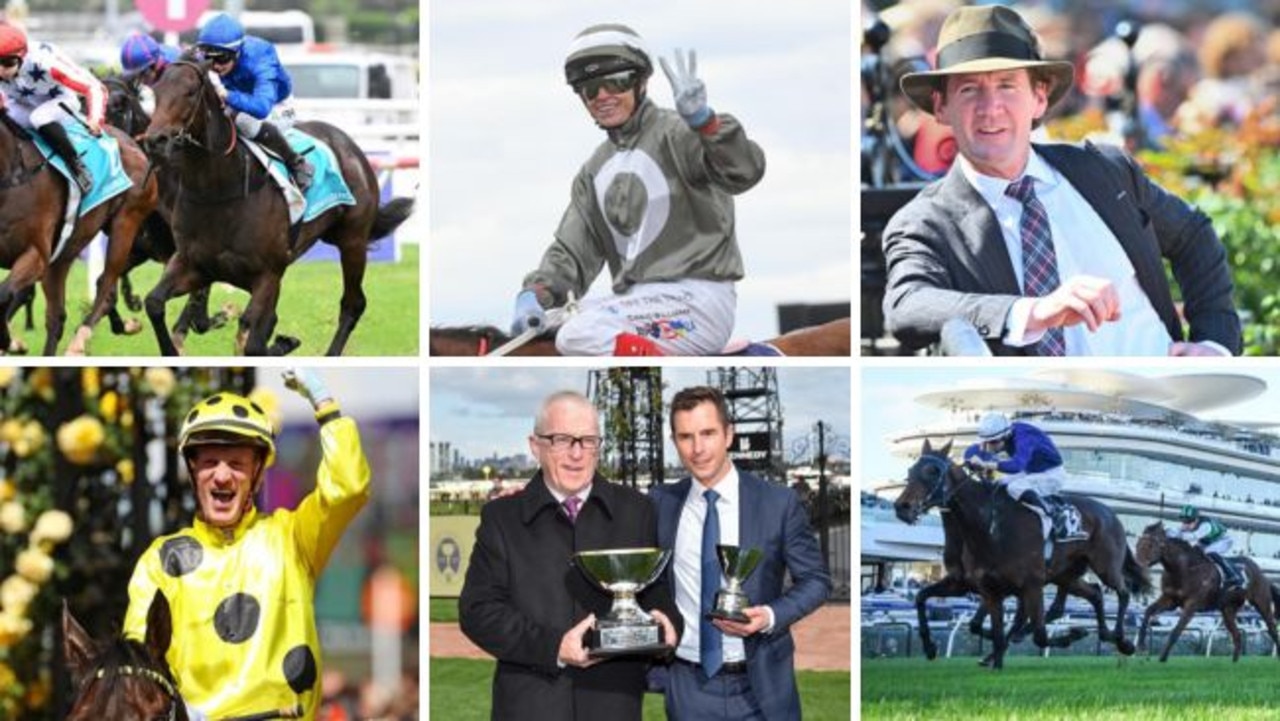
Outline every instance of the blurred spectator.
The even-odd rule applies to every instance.
[[[1191,90],[1189,101],[1179,115],[1179,122],[1187,125],[1192,131],[1225,123],[1238,126],[1257,101],[1259,94],[1254,75],[1265,64],[1264,43],[1268,27],[1252,14],[1236,12],[1220,16],[1212,21],[1206,29],[1199,50],[1199,60],[1204,76]]]
[[[322,689],[323,699],[317,715],[317,721],[356,721],[358,696],[355,687],[349,683],[343,671],[330,669],[324,672],[322,678]]]

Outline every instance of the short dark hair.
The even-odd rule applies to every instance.
[[[728,406],[723,394],[719,389],[708,386],[693,386],[678,391],[672,399],[670,406],[671,414],[670,418],[671,430],[675,432],[674,418],[677,412],[689,411],[704,403],[711,403],[715,408],[723,427],[727,428],[730,424]]]

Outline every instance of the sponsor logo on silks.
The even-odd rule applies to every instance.
[[[686,337],[695,330],[695,325],[691,319],[669,318],[661,318],[645,324],[636,326],[636,333],[641,336],[655,339],[672,340]]]

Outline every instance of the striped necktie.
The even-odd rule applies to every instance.
[[[1005,194],[1022,202],[1023,208],[1020,227],[1020,233],[1023,261],[1023,291],[1027,296],[1040,297],[1047,295],[1057,289],[1060,283],[1048,218],[1044,207],[1035,195],[1032,176],[1025,176],[1007,187]],[[1033,347],[1035,354],[1043,356],[1065,356],[1065,342],[1062,327],[1055,327],[1046,330],[1042,338]]]
[[[568,496],[562,503],[566,513],[571,523],[576,523],[576,519],[583,499],[576,496]]]

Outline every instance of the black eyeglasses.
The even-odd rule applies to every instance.
[[[232,62],[235,58],[235,53],[212,51],[204,51],[204,57],[207,58],[212,64],[219,65],[224,65]]]
[[[586,80],[579,84],[576,89],[579,95],[586,101],[594,100],[602,88],[613,96],[633,89],[638,85],[639,75],[631,71],[623,71]]]
[[[584,451],[592,452],[598,450],[602,443],[602,438],[598,436],[575,436],[567,434],[536,434],[536,437],[548,443],[553,450],[560,451],[568,450],[575,444],[580,445]]]
[[[9,69],[20,66],[22,62],[22,58],[15,56],[8,56],[4,57],[0,57],[0,67]]]

